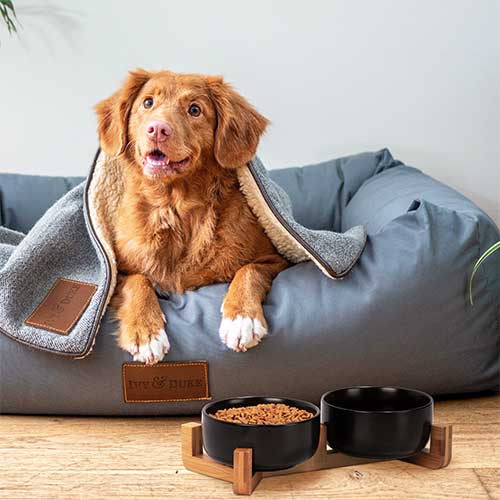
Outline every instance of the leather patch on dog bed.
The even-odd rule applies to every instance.
[[[122,380],[124,401],[128,403],[140,402],[144,403],[169,402],[200,400],[210,400],[208,377],[208,361],[187,361],[183,362],[160,363],[153,365],[147,365],[139,363],[123,363],[122,368]]]
[[[49,291],[43,300],[33,312],[25,321],[24,324],[66,335],[73,327],[80,318],[89,304],[92,297],[97,289],[97,285],[63,278],[59,278]]]

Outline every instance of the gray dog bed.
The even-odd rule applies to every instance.
[[[468,305],[467,284],[473,264],[481,253],[500,236],[495,224],[475,205],[460,194],[416,170],[394,160],[387,150],[362,154],[307,167],[271,171],[269,176],[289,194],[295,223],[317,232],[344,233],[357,226],[365,226],[369,241],[355,266],[343,280],[330,280],[318,262],[301,262],[278,275],[263,308],[271,330],[259,347],[237,354],[224,347],[219,340],[220,306],[228,285],[212,285],[182,295],[170,294],[159,299],[168,320],[168,333],[172,348],[165,361],[208,361],[207,397],[217,398],[245,394],[282,395],[316,401],[325,390],[356,384],[385,384],[409,386],[436,394],[473,392],[498,386],[499,330],[498,318],[500,283],[499,271],[492,257],[479,271],[475,283],[475,306]],[[4,413],[29,413],[127,415],[185,414],[199,411],[205,400],[155,402],[125,402],[121,375],[131,357],[117,347],[112,334],[115,328],[108,311],[101,322],[93,350],[83,359],[75,359],[32,348],[0,333],[0,411]],[[0,213],[4,245],[0,244],[0,255],[10,251],[32,227],[48,208],[82,180],[1,174],[0,179]],[[355,250],[348,267],[358,256]]]

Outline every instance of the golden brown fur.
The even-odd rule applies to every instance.
[[[266,327],[261,305],[276,274],[288,266],[287,261],[280,256],[260,226],[239,189],[236,169],[244,165],[254,156],[259,140],[268,122],[255,109],[220,78],[200,75],[183,75],[165,71],[154,73],[138,70],[131,73],[120,90],[96,106],[101,147],[109,156],[121,156],[125,176],[125,191],[118,215],[115,238],[115,248],[119,270],[122,274],[113,303],[120,323],[119,345],[146,362],[152,363],[162,358],[146,349],[142,359],[138,352],[156,337],[163,327],[164,319],[153,289],[155,285],[166,291],[181,292],[212,283],[232,281],[224,303],[223,317],[233,320],[240,316],[258,320]],[[144,132],[151,120],[160,120],[169,124],[173,132],[163,143],[153,140]],[[146,159],[148,153],[155,145],[172,163],[167,167],[148,169]],[[200,116],[192,116],[186,111],[194,104],[202,110]],[[233,349],[244,350],[252,345],[237,341]],[[154,105],[146,110],[147,99],[151,99]]]

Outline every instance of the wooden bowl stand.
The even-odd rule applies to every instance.
[[[238,448],[234,450],[233,467],[217,462],[203,452],[202,431],[201,423],[183,423],[181,430],[183,463],[186,469],[215,478],[233,483],[233,493],[241,495],[250,495],[263,478],[273,476],[299,473],[324,469],[341,467],[383,461],[379,459],[371,459],[352,457],[327,448],[326,424],[321,424],[319,444],[316,452],[310,459],[303,463],[288,469],[275,471],[254,472],[252,466],[252,448]],[[445,467],[450,463],[452,451],[452,425],[432,425],[431,431],[430,446],[418,453],[402,460],[432,469],[437,469]]]

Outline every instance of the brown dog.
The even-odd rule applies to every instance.
[[[221,340],[234,351],[243,351],[257,344],[268,331],[261,305],[276,274],[290,265],[278,253],[264,232],[239,189],[236,169],[244,165],[255,155],[259,140],[268,123],[247,101],[220,78],[193,74],[178,74],[167,71],[154,73],[138,70],[130,73],[122,88],[96,106],[99,123],[98,131],[102,150],[109,156],[121,158],[125,174],[125,192],[119,210],[115,239],[115,250],[121,275],[113,303],[120,325],[118,344],[133,355],[135,360],[151,363],[159,362],[170,347],[164,328],[165,319],[153,288],[181,293],[207,284],[232,281],[222,307]]]

